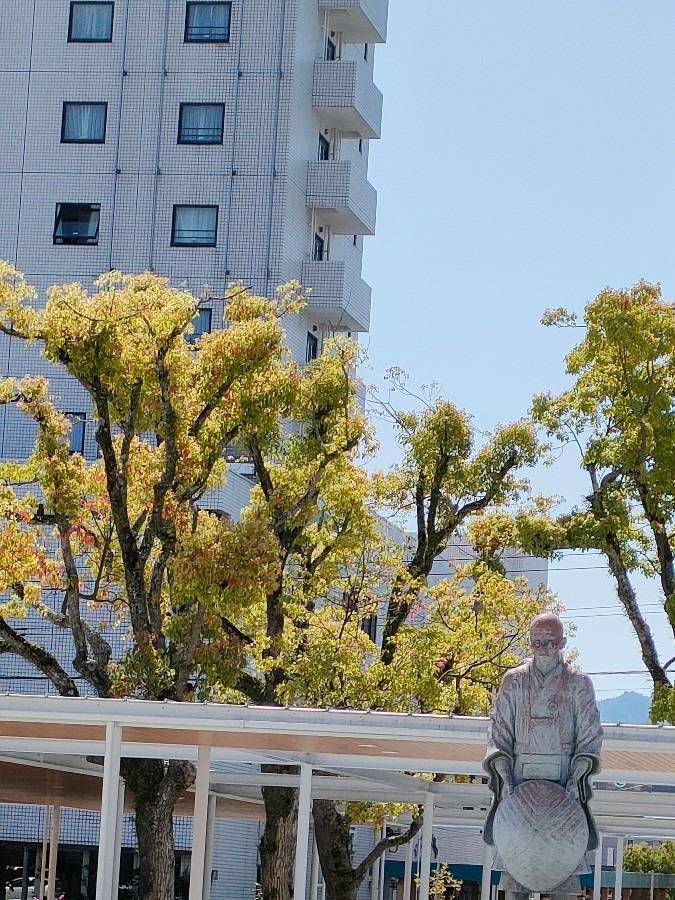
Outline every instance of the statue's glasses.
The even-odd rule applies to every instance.
[[[544,640],[535,639],[530,642],[533,649],[554,649],[557,645],[557,641],[552,639]]]

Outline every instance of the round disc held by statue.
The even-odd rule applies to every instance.
[[[533,892],[547,893],[560,885],[576,871],[586,851],[589,833],[584,811],[579,801],[567,795],[564,789],[556,782],[541,780],[530,780],[519,785],[511,795],[505,797],[498,806],[494,821],[494,842],[508,873],[519,883]]]

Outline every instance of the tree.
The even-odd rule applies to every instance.
[[[522,610],[543,602],[500,580],[494,547],[480,549],[483,568],[471,571],[479,595],[470,598],[461,572],[451,594],[425,591],[432,563],[447,541],[487,509],[515,498],[522,486],[514,473],[537,458],[533,431],[525,422],[499,429],[477,450],[467,417],[446,401],[433,402],[421,413],[397,413],[404,462],[389,475],[369,479],[360,462],[373,443],[354,395],[353,372],[359,360],[359,347],[349,340],[336,340],[303,371],[282,360],[282,316],[298,308],[297,288],[289,287],[273,303],[234,288],[226,305],[226,328],[190,344],[185,340],[199,302],[152,275],[104,275],[91,295],[78,285],[51,288],[44,309],[34,309],[35,294],[10,266],[2,267],[0,285],[0,330],[20,340],[42,342],[47,360],[64,366],[92,398],[101,460],[87,464],[68,449],[68,423],[56,410],[44,381],[30,378],[2,383],[2,403],[17,403],[36,422],[37,438],[30,460],[1,467],[0,584],[11,596],[0,612],[0,651],[19,654],[51,679],[61,693],[76,695],[79,687],[51,653],[21,636],[10,620],[33,609],[73,636],[73,668],[98,695],[188,700],[192,697],[396,709],[483,709],[491,682],[511,663],[523,627],[500,617],[500,607]],[[195,776],[187,762],[126,761],[124,772],[135,797],[143,899],[170,897],[173,859],[171,817],[174,801]],[[284,787],[265,787],[266,827],[261,845],[262,887],[266,900],[290,898],[298,792]],[[351,865],[349,824],[358,812],[316,800],[314,814],[329,899],[353,896],[367,869]],[[209,490],[223,482],[223,449],[236,442],[251,456],[257,478],[250,505],[235,524],[203,509]],[[414,512],[418,529],[411,559],[385,542],[374,506]],[[112,660],[111,647],[86,617],[90,606],[107,608],[128,633],[129,649],[122,660]],[[384,645],[379,650],[361,629],[361,620],[379,607],[386,609]],[[406,624],[408,616],[421,602],[430,605],[425,632]],[[466,654],[480,630],[488,652],[480,658]],[[64,597],[60,608],[48,604],[36,582]],[[385,839],[371,854],[371,862],[389,845]],[[422,824],[418,815],[406,835],[408,839]],[[328,847],[339,848],[334,866],[328,857]]]
[[[566,357],[567,373],[575,378],[572,387],[558,396],[542,395],[534,399],[533,415],[553,439],[575,447],[589,480],[589,492],[582,504],[554,519],[543,510],[521,518],[521,536],[525,547],[544,556],[565,548],[596,549],[604,553],[616,585],[618,598],[626,611],[640,645],[642,658],[654,684],[653,717],[675,722],[675,702],[666,664],[659,659],[649,625],[644,618],[632,577],[638,571],[653,579],[660,587],[665,615],[675,634],[675,570],[673,560],[673,535],[675,508],[675,320],[673,304],[662,301],[659,287],[642,282],[627,290],[604,289],[584,310],[584,338]],[[575,325],[576,318],[562,309],[545,315],[546,324]]]
[[[78,696],[79,686],[50,651],[21,635],[12,622],[33,611],[49,620],[72,639],[72,666],[91,691],[102,697],[119,696],[182,700],[211,695],[210,676],[217,663],[220,682],[239,673],[243,657],[240,639],[226,625],[267,592],[277,577],[277,549],[272,537],[255,517],[235,524],[200,508],[200,500],[224,478],[223,452],[240,434],[273,431],[301,379],[296,369],[282,361],[282,316],[298,307],[297,289],[290,285],[272,302],[236,288],[226,300],[226,327],[190,345],[186,340],[199,305],[197,299],[149,273],[131,277],[112,272],[100,278],[92,294],[76,283],[48,289],[46,307],[35,306],[36,293],[10,265],[0,263],[0,331],[20,341],[41,343],[48,361],[63,366],[88,394],[94,410],[100,459],[86,464],[80,455],[69,453],[69,422],[56,408],[44,378],[4,379],[0,384],[0,403],[17,405],[35,422],[36,440],[29,460],[0,465],[0,589],[10,595],[0,609],[0,652],[17,654],[45,675],[64,696]],[[140,862],[139,897],[166,900],[173,896],[174,865],[172,813],[176,799],[194,780],[193,766],[185,761],[123,760],[123,773],[134,795]],[[107,609],[127,634],[129,649],[122,660],[113,661],[110,645],[86,614],[90,608]],[[59,606],[46,602],[49,590],[62,596]]]
[[[308,429],[285,450],[275,448],[275,463],[266,462],[260,448],[250,444],[261,488],[253,505],[265,513],[284,550],[279,582],[266,604],[265,650],[254,659],[256,640],[251,630],[249,671],[258,670],[257,687],[243,686],[247,696],[304,705],[409,710],[475,711],[474,703],[485,709],[491,685],[515,660],[524,633],[523,616],[542,609],[543,598],[527,598],[522,586],[515,588],[486,567],[479,575],[481,599],[466,600],[460,572],[453,596],[443,596],[424,628],[405,624],[410,613],[425,598],[426,580],[436,556],[470,519],[493,505],[512,500],[523,486],[513,473],[536,460],[538,450],[532,428],[523,422],[500,429],[477,450],[467,417],[446,401],[435,402],[421,413],[397,413],[396,420],[404,453],[403,463],[387,476],[378,476],[371,487],[345,455],[331,456],[336,445],[346,449],[359,445],[350,425],[363,435],[363,425],[342,401],[322,426],[319,410],[331,409],[326,401],[309,407],[305,416],[293,413]],[[315,799],[313,810],[316,837],[328,900],[350,900],[370,867],[385,849],[408,841],[422,826],[421,815],[414,815],[412,826],[402,836],[382,839],[363,862],[352,864],[350,825],[368,816],[368,811]],[[291,846],[295,825],[295,791],[285,788],[265,788],[266,832],[261,848],[265,900],[286,900],[290,895],[290,860],[282,865],[283,848]],[[405,547],[382,544],[382,528],[367,510],[375,501],[400,511],[414,510],[418,527],[412,558],[404,559]],[[484,657],[462,655],[460,620],[474,624],[499,620],[500,637]],[[375,646],[361,630],[361,620],[380,605],[386,612],[382,647]],[[320,505],[313,509],[306,505],[307,485],[323,488]],[[499,604],[509,595],[514,603],[504,603],[505,617],[517,611],[515,633],[499,615]],[[318,517],[318,528],[310,516],[302,523],[295,518],[297,509]],[[338,380],[344,385],[353,362],[349,358]]]

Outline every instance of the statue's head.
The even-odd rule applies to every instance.
[[[534,657],[540,660],[557,656],[566,647],[563,625],[559,617],[553,614],[543,614],[535,617],[530,624],[529,634],[530,638],[530,644]]]

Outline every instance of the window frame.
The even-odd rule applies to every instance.
[[[112,43],[114,30],[115,6],[114,0],[71,0],[69,10],[68,34],[67,43]],[[110,7],[111,11],[110,30],[110,36],[104,39],[100,38],[91,39],[87,38],[78,38],[72,36],[73,17],[73,11],[76,6],[105,6]]]
[[[86,412],[76,411],[67,411],[62,414],[68,419],[71,424],[71,428],[69,436],[69,454],[78,453],[84,457],[86,437],[86,427],[87,417]],[[75,432],[75,426],[81,426],[81,440],[78,447],[73,447],[73,439]]]
[[[321,133],[319,133],[318,162],[330,161],[330,153],[331,145],[330,140]]]
[[[314,237],[312,255],[312,262],[323,262],[325,258],[326,246],[326,240],[317,232],[315,232]]]
[[[318,349],[318,336],[308,330],[307,335],[305,361],[306,365],[317,359],[319,354]]]
[[[329,36],[327,36],[325,46],[324,53],[324,57],[325,61],[335,61],[338,59],[337,52],[337,43]]]
[[[187,0],[185,12],[184,39],[184,43],[193,43],[202,44],[206,43],[225,44],[230,43],[232,15],[232,4],[231,0],[202,0]],[[228,8],[227,34],[224,38],[199,38],[189,37],[189,30],[190,10],[200,5],[221,6]]]
[[[213,204],[197,204],[179,203],[173,205],[172,216],[171,239],[171,247],[192,249],[199,248],[215,248],[217,245],[219,212],[219,205]],[[215,221],[213,242],[208,244],[204,243],[176,243],[175,239],[176,213],[178,208],[195,209],[215,209]]]
[[[177,144],[181,145],[198,146],[222,146],[224,139],[225,103],[199,102],[187,102],[181,102],[179,106],[179,114]],[[222,114],[220,128],[220,139],[216,141],[191,140],[187,140],[182,137],[183,116],[185,107],[220,107]]]
[[[213,319],[213,308],[209,307],[198,307],[198,308],[192,320],[193,325],[204,313],[208,313],[208,328],[198,333],[196,329],[192,332],[185,335],[186,341],[189,345],[193,345],[205,335],[212,333]]]
[[[106,140],[107,130],[107,123],[108,101],[63,101],[62,103],[61,137],[60,142],[68,144],[104,144]],[[68,139],[65,137],[66,115],[66,108],[69,106],[100,106],[104,107],[103,135],[101,139],[92,140],[86,139]]]
[[[97,246],[99,241],[101,207],[101,203],[87,203],[63,201],[56,203],[54,227],[53,228],[53,246]],[[57,237],[57,230],[62,219],[63,207],[67,207],[76,208],[77,207],[89,209],[90,213],[98,212],[98,217],[95,234],[93,238],[88,238],[80,239],[76,237],[71,238]]]

